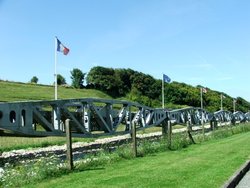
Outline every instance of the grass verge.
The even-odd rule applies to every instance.
[[[191,145],[190,147],[180,150],[156,153],[142,158],[138,158],[131,160],[121,160],[115,163],[107,163],[104,165],[93,166],[87,170],[75,172],[59,178],[52,179],[48,181],[37,184],[26,186],[29,187],[220,187],[243,162],[250,157],[249,146],[244,143],[249,143],[250,139],[250,132],[234,135],[234,136],[218,140],[212,140],[201,144]]]
[[[222,185],[240,165],[250,158],[249,144],[250,138],[250,132],[245,132],[249,129],[243,128],[241,126],[230,129],[220,130],[213,133],[214,135],[219,134],[219,137],[211,135],[208,141],[193,145],[189,145],[188,141],[182,137],[175,137],[174,146],[175,150],[166,150],[166,141],[156,142],[143,142],[139,143],[139,155],[145,157],[135,158],[132,157],[131,148],[128,146],[122,146],[115,152],[110,154],[106,153],[101,153],[96,156],[89,156],[75,164],[76,168],[73,172],[67,171],[65,164],[57,161],[48,166],[44,165],[38,165],[43,162],[35,162],[7,169],[1,180],[3,186],[10,185],[14,187],[18,187],[22,186],[27,187],[112,187],[204,187],[218,187]],[[13,169],[15,174],[11,173],[6,177],[7,172],[11,172]],[[37,174],[32,179],[30,174]],[[47,160],[46,164],[51,163]]]

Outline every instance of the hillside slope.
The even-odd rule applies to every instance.
[[[16,82],[12,82],[0,81],[0,102],[22,101],[39,100],[53,100],[54,98],[54,86],[43,85],[33,84],[22,83]],[[92,97],[95,98],[103,98],[107,99],[111,98],[110,96],[100,91],[92,89],[79,89],[67,88],[59,85],[58,90],[58,99],[80,98]]]
[[[162,79],[156,79],[151,75],[136,71],[131,69],[117,68],[112,68],[97,66],[92,68],[87,75],[86,80],[87,86],[88,88],[97,89],[106,93],[115,98],[125,97],[127,99],[138,102],[147,106],[154,107],[161,107],[162,95]],[[229,95],[223,92],[214,90],[201,85],[195,86],[189,85],[189,84],[173,81],[170,83],[165,83],[164,87],[165,107],[170,108],[180,108],[188,106],[199,107],[201,106],[201,102],[200,95],[201,88],[206,88],[207,92],[203,96],[203,107],[207,110],[211,112],[217,111],[221,109],[221,96],[223,96],[223,110],[233,111],[233,101],[236,101],[236,111],[241,111],[245,112],[249,111],[250,107],[250,103],[244,99],[240,97],[238,97],[235,99]]]
[[[26,101],[37,100],[54,100],[54,86],[50,85],[46,85],[25,83],[4,81],[0,81],[0,102]],[[199,86],[195,87],[188,85],[184,83],[173,82],[166,85],[165,92],[165,108],[182,108],[188,106],[200,107]],[[70,87],[58,86],[58,99],[86,98],[91,98],[114,99],[104,91],[101,91],[97,89],[75,89]],[[140,93],[135,92],[132,89],[126,96],[122,97],[114,98],[116,99],[120,99],[138,102],[147,106],[151,106],[156,108],[161,107],[161,98],[155,99],[150,98]],[[204,94],[203,99],[203,104],[205,109],[209,111],[215,111],[220,110],[220,92],[209,89],[208,93]],[[245,112],[249,111],[250,107],[250,103],[242,98],[238,96],[236,107],[236,111],[241,111]],[[233,111],[233,107],[232,102],[233,98],[223,93],[226,97],[223,101],[223,109]]]

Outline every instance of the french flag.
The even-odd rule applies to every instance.
[[[60,40],[57,39],[57,51],[61,52],[65,55],[67,55],[68,54],[70,50],[61,43]]]

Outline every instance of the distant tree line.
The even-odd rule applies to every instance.
[[[82,89],[80,88],[95,89],[100,90],[115,98],[122,98],[138,102],[145,105],[153,107],[160,107],[162,98],[162,80],[154,78],[150,75],[130,69],[118,69],[96,66],[91,69],[87,75],[80,70],[75,68],[71,71],[72,87]],[[189,106],[200,107],[200,90],[203,86],[199,85],[195,87],[187,84],[174,81],[170,83],[164,83],[165,102],[167,107],[180,107]],[[206,110],[211,111],[215,111],[220,110],[220,97],[222,93],[225,97],[223,100],[223,109],[233,111],[233,98],[224,93],[223,93],[206,88],[208,93],[203,94],[203,105]],[[249,111],[250,107],[250,103],[239,96],[236,100],[236,109],[245,112]],[[58,85],[66,84],[65,79],[60,75],[58,75]],[[86,86],[83,85],[86,76]]]
[[[80,89],[85,87],[83,85],[86,73],[83,73],[80,69],[74,68],[71,72],[70,70],[72,82],[71,86],[75,88],[79,88]],[[60,85],[67,85],[66,80],[61,74],[57,74],[57,84]],[[30,81],[30,83],[32,83],[37,84],[39,79],[35,76],[33,76]]]
[[[131,69],[116,69],[97,66],[91,69],[88,74],[86,78],[87,84],[87,88],[92,88],[100,90],[116,98],[120,98],[124,97],[131,100],[144,104],[148,106],[156,107],[161,105],[162,81],[161,79],[156,79],[149,75],[141,72],[135,71]],[[190,106],[199,107],[201,106],[200,93],[200,88],[204,87],[199,85],[195,87],[184,83],[179,83],[174,81],[174,82],[167,84],[166,82],[164,88],[166,106],[172,107],[181,106]],[[236,100],[236,110],[239,110],[245,112],[249,111],[250,107],[250,103],[242,98],[240,97],[234,99],[227,94],[216,91],[207,88],[207,93],[203,94],[203,107],[209,111],[215,111],[220,110],[221,98],[220,99],[221,94],[226,97],[223,100],[223,109],[233,111],[233,100]]]

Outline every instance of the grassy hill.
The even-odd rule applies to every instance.
[[[27,83],[17,82],[4,81],[0,81],[0,102],[8,102],[21,101],[44,100],[54,100],[54,86],[52,85],[47,85]],[[110,99],[114,99],[111,96],[101,91],[94,89],[76,89],[71,87],[59,86],[58,87],[58,99],[62,99],[83,98],[95,98]],[[135,100],[139,97],[136,97],[132,94],[130,94],[125,97],[117,98],[117,99],[140,102],[140,101]],[[173,108],[182,108],[187,106],[169,103],[166,107]],[[155,107],[161,107],[161,100],[157,101]]]
[[[45,85],[33,84],[14,82],[12,82],[0,81],[0,102],[22,101],[39,100],[53,100],[54,98],[54,86]],[[92,97],[95,98],[103,98],[107,99],[111,98],[110,96],[100,91],[92,89],[76,89],[59,86],[58,89],[58,99],[80,98]]]
[[[37,100],[54,100],[54,85],[46,85],[26,83],[4,81],[0,81],[0,102],[26,101]],[[173,109],[186,107],[189,106],[199,107],[200,103],[199,88],[198,88],[182,83],[172,82],[174,83],[167,84],[166,88],[165,99],[165,107]],[[95,98],[112,99],[112,97],[106,93],[96,89],[75,89],[71,87],[58,86],[58,99],[86,98]],[[152,99],[146,96],[137,93],[132,90],[126,96],[117,98],[115,99],[119,99],[138,102],[147,106],[156,107],[156,108],[161,107],[161,98],[156,99]],[[216,111],[220,109],[220,92],[214,91],[209,89],[208,93],[204,95],[203,100],[204,105],[205,109],[212,112]],[[247,112],[250,106],[250,103],[242,98],[238,97],[237,100],[236,110]],[[225,110],[233,111],[232,99],[229,95],[223,94],[227,97],[223,101],[223,106]]]

